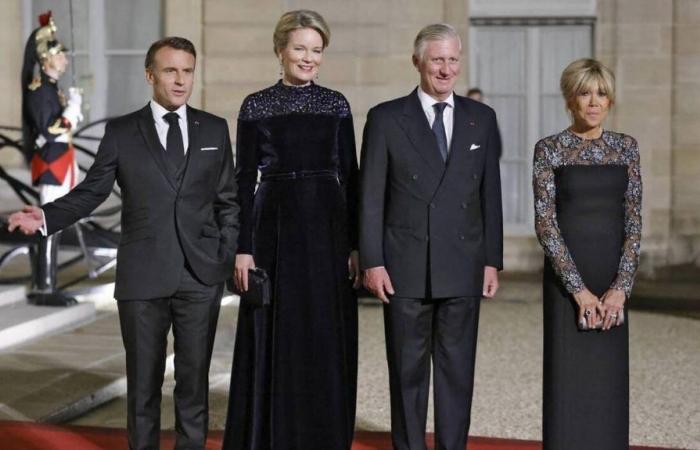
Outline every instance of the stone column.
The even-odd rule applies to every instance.
[[[668,264],[671,229],[671,202],[672,188],[671,175],[673,66],[672,53],[673,2],[666,0],[599,0],[596,55],[614,70],[617,80],[617,100],[607,127],[634,136],[639,143],[644,185],[643,218],[644,225],[643,252],[641,271],[650,275],[655,268]]]
[[[670,259],[671,264],[688,263],[700,266],[700,184],[697,179],[700,174],[700,0],[674,0],[673,50],[671,55],[673,59],[672,134],[672,241]]]
[[[0,125],[21,127],[21,95],[20,76],[24,49],[22,4],[22,0],[9,0],[3,3],[3,13],[0,17],[0,52],[2,64],[0,64],[0,90],[3,96],[3,100],[0,104]],[[0,152],[0,163],[5,167],[19,167],[23,165],[22,158],[20,152],[7,150]],[[3,133],[13,138],[18,138],[21,134],[4,130],[0,130]]]
[[[193,43],[197,51],[197,60],[195,72],[195,83],[192,95],[188,103],[193,107],[200,108],[204,106],[202,100],[202,94],[204,83],[203,74],[206,61],[206,57],[203,46],[203,0],[166,0],[164,3],[164,34],[167,36],[178,36],[187,38]]]

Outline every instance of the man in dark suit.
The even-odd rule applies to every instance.
[[[498,287],[497,271],[502,268],[502,215],[498,157],[500,144],[495,114],[488,106],[454,94],[453,88],[460,71],[461,41],[450,25],[436,24],[422,29],[415,40],[413,61],[420,75],[420,85],[410,95],[381,104],[370,110],[364,132],[361,163],[360,263],[365,275],[365,286],[383,301],[390,382],[393,445],[396,450],[425,449],[425,431],[432,354],[434,378],[436,449],[464,450],[469,428],[480,297],[493,297]]]
[[[97,156],[84,181],[67,195],[40,208],[28,207],[10,217],[10,229],[19,228],[27,234],[40,229],[50,235],[87,215],[105,200],[116,180],[122,192],[122,238],[119,246],[115,290],[127,362],[129,444],[131,449],[155,449],[159,447],[161,389],[166,359],[167,334],[172,325],[174,337],[176,385],[174,396],[178,449],[204,449],[208,425],[208,373],[224,280],[232,274],[238,231],[238,215],[231,146],[227,124],[224,119],[187,106],[192,89],[196,55],[193,44],[184,38],[170,37],[153,43],[146,57],[146,79],[153,88],[153,100],[143,109],[108,122]]]

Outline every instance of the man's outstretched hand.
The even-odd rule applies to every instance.
[[[9,216],[8,230],[12,233],[15,229],[19,229],[24,235],[31,235],[37,232],[43,226],[43,217],[42,210],[36,206],[28,206],[23,207],[22,211],[16,212]]]

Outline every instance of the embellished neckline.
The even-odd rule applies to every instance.
[[[254,120],[262,118],[296,113],[311,114],[336,115],[343,117],[350,115],[350,109],[346,99],[339,93],[312,82],[304,86],[286,86],[279,80],[269,87],[248,96],[241,107],[239,118],[246,120]]]
[[[312,79],[308,84],[300,86],[290,85],[284,84],[283,80],[279,79],[275,86],[281,89],[288,91],[303,91],[308,90],[316,86]]]
[[[574,139],[581,142],[594,142],[599,141],[604,139],[604,136],[609,132],[605,129],[603,129],[599,137],[593,138],[586,138],[582,137],[570,130],[570,128],[565,128],[564,132]]]

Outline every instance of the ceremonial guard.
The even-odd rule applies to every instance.
[[[81,108],[82,99],[79,90],[74,87],[69,88],[67,98],[58,87],[58,80],[66,71],[68,64],[66,49],[56,38],[56,26],[50,12],[39,16],[40,27],[33,31],[26,44],[22,74],[22,123],[24,154],[30,165],[33,185],[38,187],[41,205],[50,202],[64,195],[77,184],[77,164],[71,138],[72,132],[82,119]],[[63,306],[74,304],[76,300],[59,291],[56,286],[56,276],[59,233],[41,239],[32,261],[33,269],[32,289],[29,295],[30,301],[38,305]]]

